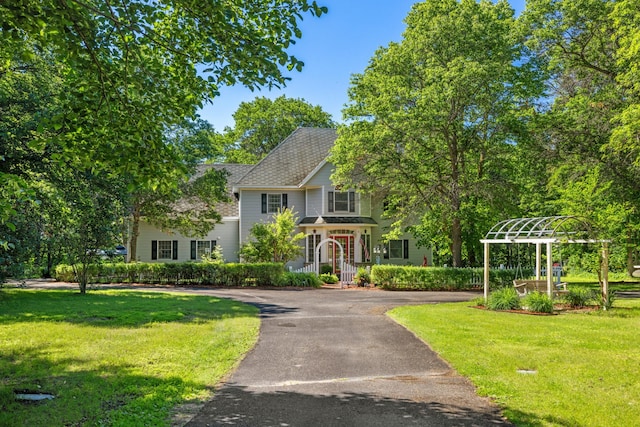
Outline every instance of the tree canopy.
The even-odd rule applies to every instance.
[[[490,211],[513,209],[507,177],[512,159],[513,139],[518,130],[518,114],[538,88],[521,55],[519,35],[512,10],[506,2],[439,0],[416,4],[406,19],[407,27],[402,41],[378,50],[364,73],[353,77],[349,94],[350,102],[343,112],[348,124],[339,127],[339,136],[332,153],[332,161],[338,165],[333,177],[338,183],[380,193],[388,199],[388,213],[394,217],[396,230],[418,222],[414,231],[432,242],[440,241],[452,255],[453,266],[462,266],[464,232],[475,237],[487,224],[483,219]],[[467,247],[468,253],[473,254],[473,247]],[[474,239],[467,239],[471,246]]]
[[[59,148],[58,163],[75,163],[78,167],[101,168],[112,174],[129,174],[137,181],[149,186],[167,185],[166,174],[174,169],[175,148],[166,142],[165,134],[168,128],[194,116],[198,108],[218,95],[219,86],[239,83],[249,87],[284,85],[288,78],[284,70],[300,70],[304,64],[286,50],[301,34],[298,24],[304,13],[319,16],[328,9],[306,0],[278,0],[270,2],[248,2],[237,0],[198,2],[187,0],[110,2],[105,0],[78,1],[36,0],[7,0],[0,5],[0,74],[18,71],[44,55],[52,58],[65,90],[58,94],[59,109],[39,125],[54,134],[38,141],[40,151],[52,144]]]
[[[225,147],[225,160],[230,163],[256,163],[299,127],[331,128],[336,126],[329,113],[324,112],[320,106],[314,106],[308,103],[303,99],[288,98],[284,95],[272,100],[265,97],[258,97],[250,102],[242,102],[233,115],[235,123],[233,128],[226,128],[221,138]]]
[[[70,249],[71,237],[84,231],[97,234],[81,238],[90,245],[107,245],[125,238],[123,218],[142,205],[155,220],[198,233],[205,221],[210,228],[217,214],[210,208],[214,202],[224,198],[224,177],[214,170],[199,179],[189,181],[197,162],[218,155],[212,129],[203,129],[195,113],[205,103],[217,97],[220,86],[239,84],[252,88],[285,86],[291,71],[299,71],[304,63],[287,51],[302,35],[298,25],[304,16],[320,16],[328,10],[311,0],[242,1],[140,0],[113,2],[102,0],[8,0],[0,3],[0,224],[0,258],[14,265],[26,260],[37,263],[41,255],[51,258],[54,240]],[[165,208],[184,196],[207,204],[204,217],[166,215]],[[39,233],[30,233],[25,218],[40,226]],[[64,257],[70,262],[79,258],[56,251],[53,258]],[[185,123],[197,124],[193,133]],[[91,254],[96,248],[75,254]]]

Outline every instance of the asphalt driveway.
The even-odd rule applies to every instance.
[[[502,417],[498,408],[487,399],[478,397],[472,385],[454,371],[425,344],[385,315],[386,310],[401,305],[471,300],[478,294],[457,292],[386,292],[371,290],[240,290],[195,291],[239,300],[256,305],[261,309],[262,324],[258,343],[242,362],[236,371],[186,425],[190,427],[221,426],[482,426],[509,425]]]

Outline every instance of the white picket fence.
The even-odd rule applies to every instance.
[[[316,273],[313,263],[308,265],[303,267],[295,270],[290,270],[291,272],[296,273]]]
[[[356,266],[343,262],[340,274],[340,280],[341,284],[352,284],[354,281],[354,277],[358,270]]]
[[[340,271],[340,281],[342,285],[347,284],[352,284],[354,281],[354,277],[357,273],[358,269],[356,266],[343,262]],[[301,268],[289,271],[296,273],[314,273],[318,274],[315,270],[315,265],[311,264]]]

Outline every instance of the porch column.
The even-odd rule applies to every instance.
[[[490,265],[489,267],[490,259],[490,251],[488,242],[484,242],[484,295],[485,303],[488,299],[489,293]]]
[[[535,278],[536,280],[540,280],[541,274],[541,243],[537,243],[535,244],[536,250],[536,255],[535,274]]]
[[[547,241],[547,268],[546,272],[547,288],[548,296],[552,299],[552,293],[553,271],[552,248],[552,243]]]

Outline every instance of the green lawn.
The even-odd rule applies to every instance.
[[[129,291],[92,291],[82,296],[76,291],[58,291],[3,289],[0,293],[0,426],[60,426],[64,425],[155,426],[170,425],[170,413],[176,406],[186,402],[201,402],[210,397],[217,382],[236,366],[242,356],[254,345],[258,335],[259,321],[255,307],[219,298],[184,294]],[[56,399],[35,403],[24,403],[15,400],[15,390],[39,391],[53,394]]]
[[[469,303],[448,304],[398,308],[391,311],[390,316],[414,332],[434,349],[460,373],[472,380],[481,395],[489,396],[504,408],[504,414],[515,424],[525,426],[625,426],[640,425],[640,300],[625,300],[617,299],[611,311],[586,314],[571,313],[543,316],[486,311],[469,307]]]

